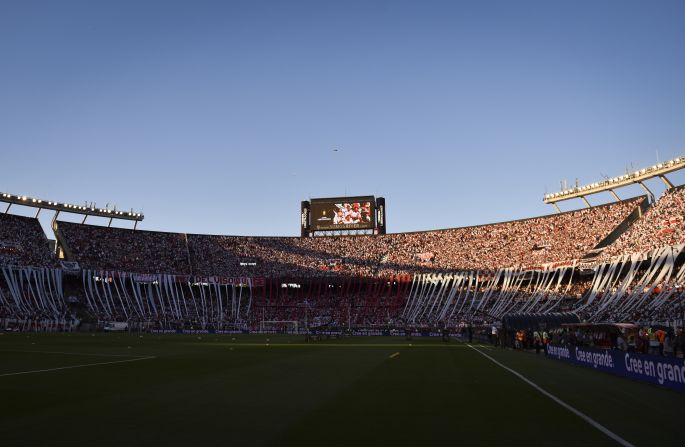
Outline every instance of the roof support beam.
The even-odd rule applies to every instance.
[[[53,230],[55,230],[57,229],[57,225],[56,223],[59,216],[60,212],[61,211],[57,210],[54,215],[52,221],[52,226]]]
[[[620,202],[621,200],[620,198],[613,189],[609,189],[609,191],[616,200],[616,201]]]
[[[638,183],[647,193],[651,198],[653,202],[655,199],[655,197],[653,193],[647,187],[642,181],[639,181]]]
[[[590,207],[591,209],[591,205],[585,197],[586,196],[580,196],[580,197],[589,209]]]
[[[82,224],[85,224],[86,222],[86,220],[88,216],[88,214],[84,215],[84,216],[82,220]]]
[[[675,187],[665,175],[659,175],[659,178],[663,181],[667,188],[667,189],[671,189]]]
[[[556,210],[558,212],[556,213],[561,213],[561,211],[557,204],[556,203],[552,203],[552,204]]]
[[[8,203],[8,204],[4,213],[4,214],[8,214],[9,211],[12,205],[12,203]]]
[[[35,218],[38,218],[42,209],[43,208],[38,208],[38,209],[35,215]]]

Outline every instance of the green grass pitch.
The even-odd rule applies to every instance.
[[[266,446],[502,445],[607,446],[620,444],[466,344],[421,338],[408,341],[400,337],[357,337],[340,340],[305,343],[302,336],[237,335],[19,334],[0,334],[0,444],[4,446],[201,446],[205,445]],[[475,344],[476,348],[508,366],[635,446],[682,445],[685,395],[582,368],[546,359],[540,356]]]

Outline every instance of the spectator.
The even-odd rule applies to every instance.
[[[50,251],[48,241],[38,219],[10,214],[0,214],[0,265],[30,266],[37,267],[56,267],[56,261],[54,256]]]

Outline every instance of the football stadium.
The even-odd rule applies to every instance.
[[[680,157],[630,174],[544,196],[550,204],[660,177],[668,188],[659,199],[646,195],[594,207],[509,222],[422,232],[385,234],[385,199],[369,196],[302,201],[300,237],[251,237],[159,232],[135,229],[143,214],[92,208],[3,193],[6,210],[0,215],[3,273],[0,291],[2,369],[0,375],[3,393],[3,439],[14,445],[39,445],[49,436],[56,444],[85,442],[97,438],[107,446],[123,443],[187,444],[195,441],[224,439],[239,444],[307,445],[322,440],[332,445],[443,442],[455,436],[472,444],[525,444],[532,439],[555,439],[555,445],[676,445],[685,389],[685,340],[683,335],[685,258],[685,188],[674,186],[665,174],[685,167],[685,158]],[[52,249],[37,218],[10,214],[15,205],[54,212]],[[113,219],[133,220],[134,229],[110,227]],[[62,213],[83,215],[82,224],[59,220]],[[108,217],[110,225],[88,225],[87,218]]]
[[[0,446],[493,446],[682,446],[685,402],[685,80],[685,4],[675,1],[537,2],[353,1],[42,1],[0,1]]]

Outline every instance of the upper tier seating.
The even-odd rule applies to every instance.
[[[202,275],[288,277],[344,274],[365,276],[451,270],[490,270],[518,265],[535,266],[543,263],[578,259],[598,244],[632,212],[643,198],[637,198],[617,203],[547,216],[487,225],[412,233],[404,233],[376,236],[308,237],[251,237],[200,235],[140,231],[58,222],[58,235],[76,260],[86,268],[147,273],[198,274]]]
[[[50,250],[48,241],[39,221],[34,218],[8,214],[0,214],[0,265],[10,265],[44,267],[50,267],[55,266],[55,259]]]

